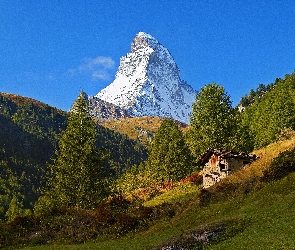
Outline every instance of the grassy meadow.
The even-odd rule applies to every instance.
[[[146,230],[135,231],[120,238],[99,238],[95,241],[76,245],[48,245],[29,247],[23,249],[110,249],[128,249],[132,250],[149,249],[158,249],[170,242],[180,242],[194,232],[218,230],[222,228],[222,233],[208,244],[198,245],[191,249],[256,249],[295,249],[295,173],[291,173],[282,179],[277,181],[266,182],[262,181],[263,173],[272,161],[280,152],[295,148],[295,138],[275,143],[254,152],[261,157],[246,168],[236,173],[209,189],[206,195],[200,193],[199,186],[192,183],[186,183],[178,185],[144,203],[145,206],[155,206],[162,203],[170,203],[179,206],[178,212],[170,217],[163,218],[152,225]]]

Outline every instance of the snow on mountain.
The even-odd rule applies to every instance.
[[[132,41],[131,46],[131,52],[120,59],[120,64],[116,74],[115,80],[108,86],[99,92],[95,97],[117,106],[128,111],[131,114],[135,116],[158,116],[172,118],[184,122],[188,124],[190,117],[192,105],[195,99],[195,90],[184,81],[180,79],[179,70],[170,52],[153,37],[147,33],[139,32]]]

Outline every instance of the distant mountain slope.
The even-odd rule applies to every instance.
[[[53,155],[58,133],[66,127],[66,113],[62,111],[32,99],[10,94],[0,93],[0,177],[4,180],[8,180],[15,177],[18,183],[13,184],[19,187],[13,191],[8,187],[7,193],[2,194],[6,201],[1,203],[2,211],[0,214],[0,218],[3,218],[3,214],[8,208],[10,200],[13,196],[13,193],[21,193],[24,197],[24,208],[31,208],[38,195],[37,190],[44,184],[43,179],[46,169],[46,164]]]
[[[55,143],[56,145],[57,136],[66,126],[66,112],[62,111],[40,102],[29,98],[11,94],[0,93],[0,125],[2,129],[0,131],[0,149],[9,158],[15,157],[25,164],[26,162],[38,165],[44,165],[50,158],[53,154]]]
[[[9,178],[16,177],[19,187],[16,191],[24,195],[24,204],[25,208],[31,208],[38,196],[38,189],[44,185],[44,180],[47,162],[50,162],[57,147],[58,134],[66,128],[67,113],[33,99],[11,94],[0,93],[0,178],[9,182]],[[127,137],[102,126],[98,124],[97,128],[98,132],[97,146],[105,149],[109,155],[109,159],[106,163],[109,167],[114,169],[118,175],[131,165],[137,164],[146,159],[147,155],[146,148],[141,144]],[[6,199],[0,191],[0,220],[8,209],[12,197],[10,188],[5,183],[5,189],[9,193],[5,193]],[[4,189],[0,182],[0,189]],[[4,204],[2,201],[7,200]]]
[[[41,138],[49,137],[52,140],[56,139],[56,135],[65,128],[65,124],[66,118],[67,113],[63,111],[33,99],[12,94],[2,93],[0,91],[0,98],[1,104],[0,109],[0,113],[6,117],[11,119],[12,122],[16,124],[25,131],[35,135],[36,137]]]
[[[47,140],[52,150],[46,149],[46,154],[35,154],[38,160],[42,157],[47,160],[53,155],[54,146],[56,148],[57,135],[66,128],[67,113],[40,102],[33,99],[16,95],[0,93],[0,114],[6,122],[1,124],[7,124],[6,129],[3,129],[3,135],[0,139],[10,138],[12,140],[14,136],[19,144],[18,148],[24,148],[28,150],[30,143],[18,138],[23,138],[17,136],[18,133],[11,132],[13,129],[8,129],[11,126],[17,127],[21,134],[25,132],[35,137],[39,140]],[[107,148],[113,152],[112,160],[120,162],[123,168],[127,166],[128,158],[132,156],[136,163],[138,162],[137,158],[141,159],[146,157],[145,154],[136,156],[132,155],[134,151],[134,147],[145,151],[144,147],[123,135],[100,125],[98,125],[98,136],[97,143],[99,147]],[[10,146],[7,148],[13,148],[15,143],[11,142],[10,144],[1,144]],[[114,155],[118,155],[120,151],[123,156],[114,157]],[[9,134],[4,132],[8,130],[12,133]]]
[[[131,139],[139,141],[145,145],[147,145],[152,140],[154,136],[161,124],[166,118],[154,116],[146,116],[142,117],[127,118],[116,120],[106,120],[100,124],[105,127],[126,135]],[[186,124],[178,121],[174,121],[185,133],[189,126]]]
[[[135,116],[156,116],[172,118],[184,122],[188,124],[191,112],[191,108],[195,98],[195,90],[188,84],[184,81],[180,79],[179,70],[170,52],[153,37],[147,33],[139,32],[132,41],[130,53],[120,59],[120,65],[116,74],[115,80],[108,86],[97,94],[96,97],[126,110],[131,114]]]

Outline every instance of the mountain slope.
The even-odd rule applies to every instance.
[[[124,118],[117,120],[106,120],[101,123],[104,127],[111,129],[122,134],[127,135],[131,139],[139,141],[145,145],[147,145],[152,140],[154,136],[161,124],[167,118],[159,117],[155,117],[145,116],[143,117]],[[190,127],[186,124],[178,121],[174,121],[185,133],[188,129]]]
[[[0,93],[0,178],[2,182],[1,190],[0,217],[3,220],[6,212],[12,204],[13,197],[17,197],[18,201],[22,203],[24,209],[31,209],[38,196],[38,189],[44,184],[44,180],[46,168],[46,162],[49,162],[54,153],[54,149],[58,133],[65,128],[66,117],[66,113],[62,111],[32,99],[10,94]],[[15,180],[12,186],[10,182],[11,178]]]
[[[5,214],[9,208],[14,195],[22,202],[25,209],[31,209],[38,197],[40,188],[45,184],[44,180],[47,167],[47,162],[51,162],[51,160],[57,147],[58,136],[66,127],[67,113],[33,99],[16,95],[3,93],[0,92],[0,219],[5,219]],[[97,128],[98,132],[97,147],[104,148],[110,159],[106,164],[116,171],[115,175],[120,175],[125,169],[134,164],[138,164],[147,158],[147,150],[145,146],[127,137],[98,124]]]
[[[195,97],[195,92],[189,84],[179,78],[179,70],[170,52],[153,37],[143,32],[139,32],[132,41],[130,53],[120,59],[120,65],[116,74],[115,80],[108,86],[97,94],[96,97],[127,110],[135,116],[159,116],[171,118],[184,122],[188,124],[191,112],[191,107]]]
[[[66,127],[67,113],[33,99],[16,95],[0,93],[0,115],[4,116],[0,125],[4,128],[0,131],[3,135],[0,140],[5,152],[17,153],[10,150],[14,148],[18,148],[18,153],[25,149],[24,155],[29,157],[32,153],[38,162],[42,158],[42,164],[51,159],[57,146],[56,142],[58,138],[58,134],[62,132]],[[105,148],[111,152],[110,158],[124,169],[131,164],[137,164],[142,160],[146,159],[146,148],[142,145],[127,137],[121,134],[98,124],[97,129],[98,131],[97,146]],[[34,143],[22,139],[25,133],[38,140],[42,141],[41,145],[37,145],[28,155],[28,151]],[[37,151],[46,147],[44,152]],[[20,132],[12,132],[16,130]]]
[[[248,139],[249,137],[248,143],[253,145],[255,149],[263,147],[275,141],[282,136],[286,136],[288,130],[295,130],[295,117],[294,113],[295,105],[295,71],[291,74],[286,74],[284,79],[276,79],[275,83],[267,86],[262,85],[257,89],[256,93],[253,93],[254,101],[252,100],[242,113],[242,123],[244,127],[243,130],[249,134]],[[245,99],[251,101],[250,97],[252,98],[250,92],[250,96]]]
[[[175,203],[157,207],[153,211],[157,218],[161,212],[167,215],[163,219],[157,220],[152,224],[121,237],[110,237],[102,236],[101,240],[96,237],[97,243],[93,242],[70,246],[71,249],[128,249],[132,250],[149,249],[248,249],[295,249],[294,234],[294,201],[295,193],[294,189],[295,173],[290,174],[278,181],[266,183],[259,178],[270,163],[280,152],[295,148],[295,138],[292,139],[273,144],[255,152],[262,157],[250,167],[249,171],[245,169],[232,175],[227,182],[221,181],[214,190],[210,190],[213,197],[202,191],[193,197],[189,194],[189,198],[180,199]],[[80,217],[72,213],[63,215],[58,213],[55,218],[46,218],[45,222],[52,221],[58,224],[66,234],[72,233],[73,237],[77,237],[75,220],[79,221],[79,227],[87,228],[81,221],[88,223],[87,217]],[[68,248],[68,245],[50,245],[46,246],[37,246],[29,249],[61,249]],[[244,181],[252,185],[252,190],[238,189]],[[124,213],[124,223],[133,226],[132,222]],[[195,239],[199,239],[201,243],[192,248]],[[28,230],[34,235],[35,231],[31,229],[31,224],[27,223]],[[213,192],[219,193],[219,198],[215,200]],[[33,241],[30,236],[26,241]],[[51,227],[51,231],[58,227]],[[246,181],[252,178],[251,182]],[[177,247],[172,248],[172,244]],[[7,238],[12,237],[8,234]],[[147,212],[152,210],[144,210]]]

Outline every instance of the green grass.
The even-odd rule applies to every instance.
[[[246,217],[250,219],[251,225],[241,233],[218,244],[209,248],[212,249],[291,249],[295,249],[295,202],[295,191],[294,187],[295,181],[295,175],[294,173],[281,180],[270,184],[258,192],[251,195],[238,202],[236,207],[230,214]],[[235,202],[238,198],[230,202]]]
[[[225,249],[229,250],[244,249],[295,249],[295,172],[280,180],[268,183],[260,183],[257,188],[253,188],[250,193],[245,193],[243,188],[232,190],[229,188],[237,186],[229,185],[217,196],[217,199],[212,198],[209,205],[200,205],[197,195],[199,191],[194,190],[190,184],[175,187],[166,193],[154,198],[145,204],[151,206],[165,202],[173,202],[178,201],[181,205],[183,211],[170,219],[167,218],[157,222],[146,231],[136,232],[119,239],[103,239],[99,242],[95,242],[77,245],[58,245],[38,246],[24,249],[40,250],[46,249],[89,249],[132,250],[151,249],[153,246],[167,242],[173,238],[180,238],[182,233],[214,224],[227,223],[227,229],[225,234],[222,239],[217,240],[214,244],[206,246],[204,249]],[[280,142],[269,146],[256,152],[262,158],[246,169],[241,171],[224,181],[223,186],[231,183],[235,183],[239,186],[248,183],[256,185],[263,172],[269,165],[272,159],[278,155],[281,151],[294,148],[295,139],[284,142]],[[236,195],[227,194],[238,192]],[[225,199],[219,199],[223,195]],[[212,192],[217,191],[214,187]]]
[[[157,196],[150,200],[147,201],[142,205],[151,207],[154,206],[159,205],[166,202],[167,203],[183,202],[186,200],[188,200],[199,193],[199,186],[193,183],[188,182],[188,183],[178,185],[172,189],[164,193]]]
[[[137,250],[144,249],[148,249],[153,246],[193,228],[210,223],[227,220],[233,221],[246,221],[245,228],[232,236],[211,246],[207,246],[206,249],[268,249],[295,249],[295,173],[293,173],[279,181],[267,184],[264,188],[256,192],[238,197],[229,201],[220,202],[199,208],[197,201],[191,200],[188,208],[179,215],[168,221],[161,221],[152,227],[147,231],[138,233],[118,240],[111,240],[102,242],[68,246],[39,246],[26,249],[114,249],[132,249]]]

